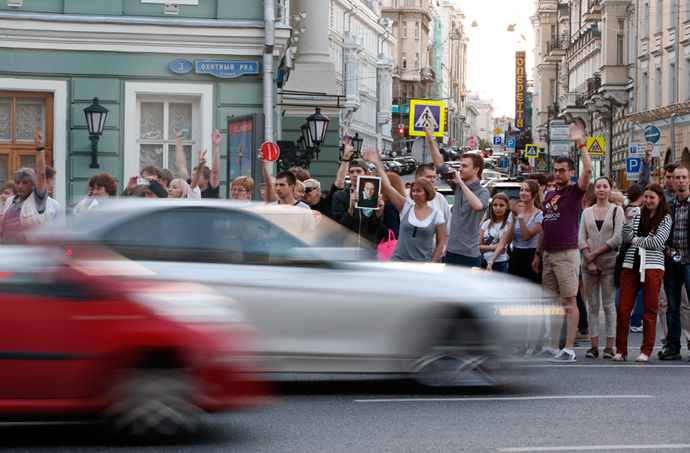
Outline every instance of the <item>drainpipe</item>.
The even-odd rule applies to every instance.
[[[274,11],[275,0],[264,0],[264,7],[265,37],[265,43],[263,57],[263,107],[265,119],[264,136],[265,141],[274,141],[273,113],[274,109],[273,100],[273,76],[274,72],[273,63],[273,52],[275,44],[275,9]]]
[[[677,114],[673,112],[670,116],[671,140],[671,151],[675,161],[676,152],[675,141],[675,122]],[[660,158],[658,159],[661,159],[661,155]]]

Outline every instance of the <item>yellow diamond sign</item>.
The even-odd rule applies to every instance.
[[[498,135],[502,132],[500,128],[497,127],[494,131],[495,135]]]

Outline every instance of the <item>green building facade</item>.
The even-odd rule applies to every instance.
[[[264,1],[206,0],[178,0],[172,7],[162,0],[13,0],[0,3],[0,26],[3,30],[0,47],[0,182],[9,179],[16,169],[33,163],[32,125],[40,122],[45,132],[48,159],[57,172],[57,182],[53,195],[65,209],[75,204],[86,194],[88,180],[95,174],[105,171],[114,176],[121,192],[129,178],[150,162],[175,171],[174,152],[175,134],[183,128],[191,130],[184,142],[190,170],[198,160],[197,150],[208,150],[209,163],[212,146],[211,135],[214,128],[221,130],[221,195],[226,195],[229,167],[237,163],[228,158],[228,117],[263,113],[262,57],[264,48]],[[83,110],[90,105],[96,96],[109,111],[104,131],[98,145],[98,168],[91,168],[91,144]],[[290,37],[289,27],[276,22],[275,69],[286,51]],[[246,161],[246,148],[242,174],[249,174],[258,161]],[[274,100],[277,87],[272,83]],[[255,135],[263,139],[263,130]]]

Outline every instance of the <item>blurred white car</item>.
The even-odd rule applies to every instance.
[[[506,275],[437,264],[396,263],[367,260],[375,255],[375,248],[328,218],[320,218],[315,231],[304,231],[305,209],[208,200],[130,200],[102,204],[64,230],[36,232],[32,239],[61,244],[78,256],[83,245],[92,244],[105,247],[155,272],[154,278],[189,280],[203,283],[231,296],[242,304],[248,317],[266,337],[265,349],[256,353],[268,360],[269,369],[276,372],[363,373],[408,373],[426,385],[450,385],[492,382],[498,369],[510,361],[509,353],[525,338],[528,314],[542,315],[559,309],[543,298],[540,287]]]

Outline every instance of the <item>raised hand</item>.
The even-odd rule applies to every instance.
[[[40,125],[34,125],[33,132],[35,146],[36,148],[40,148],[44,146],[44,137]]]
[[[380,163],[381,161],[378,151],[369,149],[364,151],[363,155],[366,161],[369,162],[376,164]]]
[[[221,135],[218,129],[214,129],[214,131],[212,134],[212,141],[215,146],[219,146],[221,141]]]
[[[586,140],[586,136],[585,138],[584,132],[580,126],[577,122],[572,122],[570,125],[570,139],[575,141],[578,142],[585,142]]]

